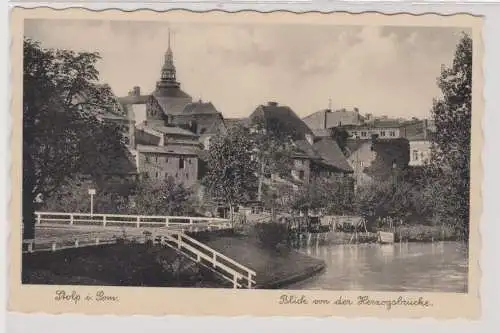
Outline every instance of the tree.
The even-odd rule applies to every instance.
[[[434,198],[441,201],[436,207],[436,213],[449,223],[454,224],[458,231],[467,239],[469,228],[469,205],[470,171],[471,119],[472,87],[472,40],[469,35],[463,34],[457,46],[451,67],[443,66],[437,83],[442,92],[442,97],[434,101],[432,112],[436,128],[436,132],[433,138],[433,150],[431,156],[431,166],[434,171],[435,179],[440,179],[440,194]]]
[[[284,178],[289,177],[291,173],[292,159],[292,138],[296,133],[289,133],[289,129],[276,119],[266,120],[261,117],[257,117],[253,119],[251,126],[251,139],[254,146],[253,151],[253,155],[258,165],[258,189],[257,200],[261,201],[264,195],[264,178],[269,177],[274,174]]]
[[[22,200],[23,208],[24,239],[34,239],[34,213],[36,206],[35,199],[40,197],[46,200],[60,187],[78,174],[89,174],[96,177],[113,171],[113,163],[117,157],[128,158],[123,138],[116,128],[104,124],[95,117],[104,110],[115,110],[117,106],[113,101],[109,88],[97,84],[98,74],[95,65],[100,58],[98,54],[85,52],[78,53],[66,50],[43,49],[38,42],[25,38],[23,57],[23,180]]]
[[[253,153],[254,147],[248,129],[239,126],[230,129],[226,135],[219,135],[213,138],[208,152],[206,161],[208,170],[202,180],[202,184],[205,186],[207,191],[214,201],[225,202],[229,205],[231,218],[233,215],[234,209],[237,204],[243,203],[254,198],[257,190],[257,167]]]
[[[182,184],[176,183],[172,177],[168,177],[164,182],[159,183],[148,181],[143,181],[139,182],[136,193],[134,196],[134,207],[130,212],[134,214],[145,215],[169,215],[180,216],[193,215],[193,192],[186,188]]]

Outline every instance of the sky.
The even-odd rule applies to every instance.
[[[140,86],[143,93],[151,93],[159,79],[165,51],[168,45],[168,28],[173,32],[171,42],[178,79],[181,83],[181,88],[196,100],[211,101],[225,117],[243,117],[249,115],[258,105],[273,101],[290,106],[301,118],[330,106],[330,99],[333,109],[358,107],[362,114],[386,115],[390,117],[429,117],[433,99],[441,95],[436,83],[442,64],[450,66],[462,29],[446,27],[420,27],[305,25],[228,24],[188,22],[183,23],[123,21],[70,20],[25,20],[25,36],[40,41],[43,47],[99,52],[102,58],[97,65],[101,82],[109,84],[117,96],[124,96],[135,86]]]

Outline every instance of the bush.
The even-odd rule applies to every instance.
[[[264,247],[275,249],[283,245],[287,245],[289,237],[288,232],[289,234],[288,228],[286,224],[276,223],[257,223],[255,227],[256,234],[259,241]]]
[[[412,241],[421,242],[434,241],[451,240],[455,240],[456,234],[453,228],[445,225],[441,226],[433,225],[434,226],[424,225],[414,225],[412,226],[404,226],[397,228],[395,233],[396,241],[402,240],[405,241]]]

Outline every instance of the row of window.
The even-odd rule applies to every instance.
[[[153,159],[152,156],[146,155],[145,156],[145,160],[147,163],[151,163],[153,161],[156,163],[160,162],[163,158],[156,155],[155,155]],[[175,157],[174,160],[178,160],[178,167],[179,169],[183,169],[185,166],[186,159],[185,159],[181,157],[179,158]],[[169,157],[164,157],[164,162],[167,163],[168,163],[169,159]],[[187,163],[190,164],[192,164],[192,160],[191,159],[187,159]]]
[[[148,179],[152,178],[157,179],[161,178],[163,174],[162,173],[157,171],[155,172],[148,172],[146,171],[141,173],[144,179]],[[166,173],[165,171],[164,176],[165,179],[171,176],[173,176],[167,172]],[[183,178],[184,178],[187,180],[189,180],[189,175],[190,174],[186,173]],[[175,174],[174,178],[179,178],[179,174]]]
[[[394,137],[396,136],[396,131],[380,131],[379,134],[382,137],[387,137],[385,136]],[[358,136],[358,132],[361,137],[366,137],[372,134],[371,132],[363,131],[357,132],[359,131],[353,131],[352,134],[354,137]]]

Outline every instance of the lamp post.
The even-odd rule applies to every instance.
[[[90,208],[90,214],[92,218],[93,215],[93,198],[96,193],[96,190],[92,188],[88,190],[88,192],[90,196],[91,203]]]

